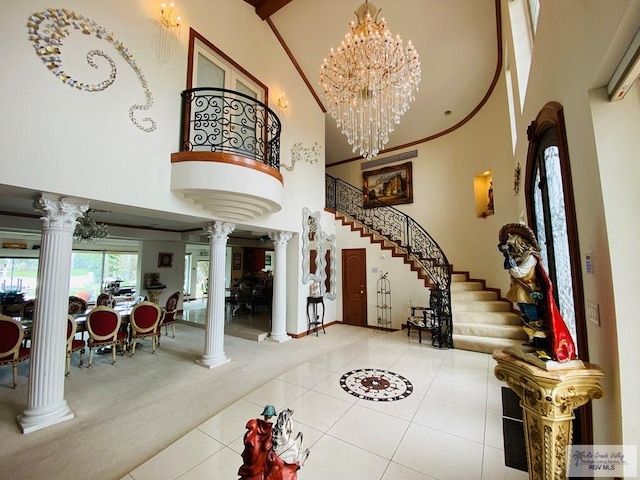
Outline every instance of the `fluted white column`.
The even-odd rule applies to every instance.
[[[282,342],[292,339],[286,331],[286,276],[287,272],[286,259],[286,249],[288,241],[291,239],[293,233],[282,231],[270,232],[269,236],[274,243],[275,251],[273,286],[272,313],[272,331],[269,338],[273,341]]]
[[[73,238],[73,233],[77,218],[83,215],[89,206],[71,203],[68,199],[44,195],[33,204],[37,211],[44,214],[42,218],[42,231],[31,345],[28,402],[28,407],[17,419],[23,433],[28,433],[74,418],[73,414],[64,398],[64,391],[69,284]]]
[[[207,308],[207,317],[205,329],[205,344],[204,353],[201,359],[196,362],[200,365],[210,369],[230,361],[226,356],[224,350],[225,293],[225,268],[226,248],[228,236],[235,228],[234,224],[217,221],[205,228],[209,236],[210,242],[209,285]]]

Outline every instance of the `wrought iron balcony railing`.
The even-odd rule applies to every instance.
[[[391,241],[412,258],[429,278],[432,284],[429,307],[432,313],[432,345],[438,348],[453,348],[452,336],[453,332],[451,306],[451,272],[449,263],[443,251],[434,239],[414,219],[393,207],[378,200],[379,206],[372,208],[363,209],[363,194],[362,190],[339,179],[326,174],[326,208],[345,214],[354,219],[367,228]]]
[[[180,138],[181,151],[197,151],[233,154],[258,161],[279,170],[280,162],[280,145],[281,123],[276,114],[265,104],[243,93],[221,88],[200,87],[182,91],[182,120]]]

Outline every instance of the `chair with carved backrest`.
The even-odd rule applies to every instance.
[[[35,309],[35,300],[31,299],[33,300],[28,300],[24,302],[21,306],[20,313],[20,317],[24,320],[33,320],[34,313]]]
[[[159,333],[158,326],[162,316],[162,311],[158,305],[152,302],[145,301],[138,304],[133,307],[130,314],[131,340],[131,356],[135,355],[136,340],[150,337],[152,342],[152,353],[154,353]]]
[[[180,291],[176,291],[176,292],[170,295],[167,300],[165,306],[164,314],[162,319],[159,325],[158,331],[160,332],[162,326],[166,327],[165,328],[165,335],[168,335],[168,326],[172,327],[173,338],[175,338],[175,324],[176,320],[175,318],[177,311],[177,307],[180,295]]]
[[[80,297],[74,296],[69,296],[68,303],[68,315],[77,315],[84,314],[86,311],[88,306],[86,301]]]
[[[29,343],[31,339],[32,324],[33,322],[35,310],[35,299],[25,301],[20,308],[20,314],[21,322],[23,326],[27,327],[24,333],[23,342],[23,346],[26,347]]]
[[[80,351],[79,367],[83,366],[86,343],[84,339],[76,339],[77,325],[73,316],[69,315],[67,323],[67,338],[66,361],[66,370],[65,375],[70,376],[71,355],[76,352]]]
[[[103,306],[97,306],[90,311],[86,319],[86,326],[89,336],[88,342],[89,350],[89,368],[93,365],[93,359],[94,349],[102,347],[106,347],[110,346],[112,350],[112,364],[116,363],[116,349],[118,345],[124,346],[127,340],[127,333],[120,330],[122,320],[120,314],[112,308]]]
[[[13,383],[12,388],[16,388],[17,384],[17,369],[19,363],[30,358],[30,349],[22,346],[24,335],[24,328],[18,320],[0,314],[0,365],[6,365],[11,364],[13,371]]]
[[[97,298],[96,301],[96,306],[101,306],[114,307],[116,302],[115,301],[111,295],[107,293],[100,293]]]

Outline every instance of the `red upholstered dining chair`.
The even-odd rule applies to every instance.
[[[4,315],[0,315],[0,365],[6,365],[11,364],[13,369],[13,383],[12,388],[16,389],[17,383],[17,369],[19,363],[30,358],[30,348],[26,348],[22,346],[24,334],[24,327],[18,321]]]
[[[177,306],[180,295],[180,291],[176,291],[176,292],[170,295],[166,301],[164,315],[160,323],[158,331],[160,332],[162,326],[166,327],[165,328],[165,335],[168,335],[168,326],[172,326],[173,339],[175,336],[175,318],[177,311]]]
[[[75,296],[69,296],[68,302],[68,315],[75,315],[84,314],[87,309],[87,302],[83,299],[79,297]]]
[[[66,361],[66,370],[65,375],[70,376],[71,355],[76,352],[80,351],[79,363],[79,367],[83,366],[86,343],[84,339],[76,339],[75,337],[77,330],[77,325],[73,316],[69,315],[67,325],[67,338]]]
[[[97,306],[90,311],[86,319],[86,326],[89,336],[88,342],[89,350],[89,362],[88,367],[92,367],[94,350],[95,348],[112,346],[112,364],[116,363],[116,348],[118,344],[124,346],[127,339],[127,333],[119,331],[122,321],[120,314],[112,308],[103,306]]]
[[[136,340],[150,337],[152,342],[152,353],[154,353],[159,332],[158,326],[162,316],[162,312],[159,306],[152,302],[145,301],[135,305],[132,309],[130,315],[131,339],[131,356],[135,355]]]

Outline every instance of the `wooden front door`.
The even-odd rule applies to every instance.
[[[367,306],[366,283],[366,249],[344,249],[342,252],[342,264],[343,322],[350,325],[361,326],[367,326]]]

